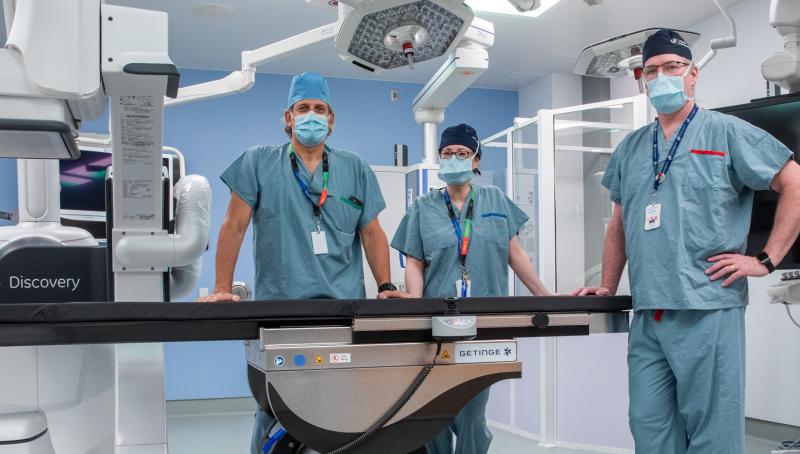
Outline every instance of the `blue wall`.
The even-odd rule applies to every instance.
[[[245,94],[167,108],[165,113],[164,144],[178,148],[187,158],[187,173],[195,173],[207,176],[211,182],[214,196],[211,229],[212,243],[206,255],[199,287],[213,288],[216,237],[227,206],[229,192],[217,176],[246,148],[255,144],[277,144],[286,142],[282,121],[291,76],[258,74],[255,86]],[[393,147],[396,142],[409,145],[409,163],[421,161],[421,129],[413,119],[410,103],[423,86],[415,84],[343,79],[330,79],[330,84],[336,117],[335,131],[329,141],[331,145],[360,153],[372,165],[389,165],[393,163]],[[166,345],[166,390],[168,399],[175,400],[250,396],[247,385],[243,342],[199,343],[175,343]],[[473,125],[481,136],[492,134],[510,126],[518,110],[518,93],[512,91],[472,89],[466,92],[447,110],[445,126],[465,122]],[[238,280],[253,282],[251,237],[249,233],[244,243],[235,275]],[[225,76],[219,71],[183,70],[181,84],[188,85]],[[107,112],[105,117],[85,124],[81,131],[107,133]],[[14,207],[16,202],[5,203],[6,189],[5,167],[0,166],[0,211],[5,206]],[[482,168],[504,169],[504,159],[486,158]],[[390,102],[390,88],[399,89],[400,101]]]
[[[0,211],[11,212],[17,207],[16,163],[16,159],[0,159]],[[11,222],[0,219],[0,226],[8,225],[12,225]]]

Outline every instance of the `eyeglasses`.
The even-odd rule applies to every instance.
[[[460,150],[456,152],[446,151],[439,152],[440,159],[447,160],[455,156],[457,159],[464,160],[471,158],[474,154],[472,151]]]
[[[674,76],[683,75],[683,68],[691,64],[678,61],[670,61],[659,65],[650,65],[643,68],[643,75],[647,81],[657,79],[660,67],[667,76]]]

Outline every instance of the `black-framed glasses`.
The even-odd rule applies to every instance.
[[[453,152],[446,150],[439,153],[440,159],[447,160],[455,156],[457,159],[464,160],[471,158],[474,154],[472,151],[460,150],[456,152]]]
[[[670,76],[674,76],[683,75],[684,69],[692,63],[688,63],[679,61],[669,61],[659,65],[648,65],[643,68],[643,74],[646,80],[653,80],[657,78],[660,69],[663,70],[664,74]]]

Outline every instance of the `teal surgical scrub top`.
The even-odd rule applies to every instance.
[[[652,199],[654,175],[653,166],[653,134],[656,124],[645,126],[625,137],[613,154],[601,182],[610,192],[612,201],[621,204],[631,287],[635,310],[652,309],[720,309],[747,305],[747,279],[740,279],[726,289],[721,286],[722,280],[712,282],[704,272],[711,264],[707,258],[722,253],[744,253],[750,224],[754,190],[768,190],[773,178],[792,156],[791,152],[770,134],[737,118],[713,111],[701,110],[690,124],[681,142],[665,181],[658,190],[657,203],[661,204],[661,228],[645,231],[645,212]],[[660,161],[657,166],[660,171],[678,132],[667,142],[659,126],[658,139]]]
[[[442,190],[434,190],[419,197],[408,211],[397,230],[391,244],[394,249],[425,263],[423,297],[444,297],[457,296],[456,283],[461,277],[458,241],[453,224],[450,219]],[[476,192],[473,219],[473,230],[466,262],[471,282],[471,297],[508,296],[508,254],[509,242],[528,219],[527,215],[520,209],[497,187],[474,185]],[[467,200],[460,211],[453,206],[463,231],[465,227]]]
[[[314,255],[311,233],[316,230],[312,204],[305,196],[293,174],[289,157],[290,143],[282,146],[256,146],[245,151],[221,176],[224,183],[253,209],[255,285],[257,299],[352,298],[364,298],[365,294],[361,247],[359,232],[386,207],[375,175],[364,160],[354,153],[325,146],[329,156],[328,198],[322,207],[321,230],[326,233],[328,254]],[[318,202],[322,189],[322,162],[310,176],[302,160],[298,159],[300,177],[309,187],[312,199]]]

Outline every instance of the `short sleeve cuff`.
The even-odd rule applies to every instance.
[[[234,193],[249,206],[254,210],[257,202],[255,197],[248,195],[247,192],[236,184],[236,179],[227,174],[227,171],[221,175],[220,178],[228,187],[232,193]]]
[[[401,253],[407,256],[412,257],[421,262],[424,262],[424,255],[422,251],[415,248],[407,247],[400,242],[396,241],[391,242],[391,247]]]
[[[371,205],[371,209],[363,211],[358,221],[358,226],[359,230],[364,228],[373,220],[386,208],[386,203],[381,199],[379,204]]]

